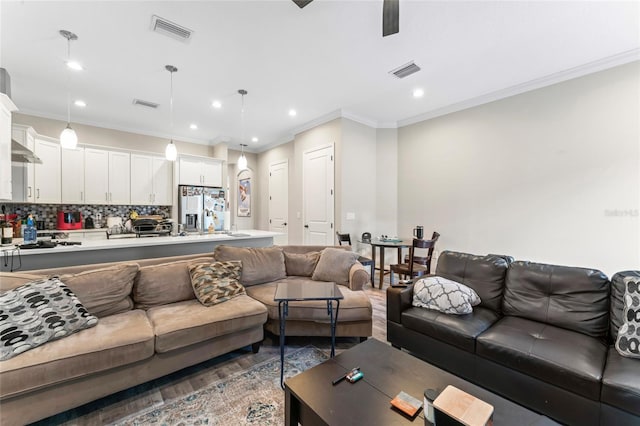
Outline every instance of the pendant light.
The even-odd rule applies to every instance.
[[[165,65],[166,70],[170,72],[170,130],[173,134],[173,73],[178,71],[177,67],[170,65]],[[167,160],[171,161],[175,161],[177,158],[177,150],[172,138],[171,137],[170,143],[166,145],[165,152],[165,156]]]
[[[70,77],[68,77],[67,86],[67,125],[60,135],[60,143],[62,148],[67,149],[74,149],[77,147],[78,139],[76,132],[70,127],[70,106],[71,102],[70,87]],[[67,64],[69,64],[71,60],[70,49],[71,41],[78,39],[77,35],[67,30],[60,30],[59,32],[67,41]]]
[[[239,89],[238,92],[241,96],[241,142],[244,142],[244,96],[249,93],[243,89]],[[248,165],[247,159],[243,151],[247,144],[241,143],[241,154],[237,162],[237,166],[240,171],[246,170]]]

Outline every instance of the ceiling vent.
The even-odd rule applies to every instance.
[[[169,36],[173,38],[181,41],[186,42],[190,41],[193,31],[185,27],[179,25],[164,18],[158,16],[154,14],[152,17],[151,30]]]
[[[150,108],[156,109],[159,105],[159,104],[148,101],[146,101],[138,99],[134,99],[133,102],[134,105],[138,105]]]
[[[422,69],[412,61],[395,69],[389,72],[398,78],[404,78],[421,70]]]

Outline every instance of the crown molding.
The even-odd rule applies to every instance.
[[[604,70],[629,63],[640,60],[640,47],[624,52],[561,71],[523,83],[485,94],[437,109],[406,119],[397,121],[398,127],[402,127],[466,109],[527,92]]]

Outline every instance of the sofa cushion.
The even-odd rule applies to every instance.
[[[224,302],[240,295],[246,293],[244,287],[239,283],[242,267],[241,261],[229,261],[227,262],[212,262],[194,264],[189,266],[192,284],[194,292],[199,302],[205,306],[212,306]]]
[[[601,401],[607,404],[640,416],[640,360],[622,357],[613,347],[610,347],[603,375],[602,384]]]
[[[240,295],[224,303],[209,307],[204,306],[196,300],[191,300],[150,308],[147,313],[155,334],[155,350],[159,353],[164,353],[220,336],[262,325],[267,321],[267,310],[262,304],[245,295]]]
[[[614,274],[611,280],[610,309],[610,335],[613,343],[615,341],[618,334],[618,330],[623,322],[624,295],[626,289],[625,280],[628,278],[635,279],[636,281],[640,281],[640,271],[631,270],[629,271],[624,271]]]
[[[463,284],[471,288],[477,293],[481,300],[481,305],[499,313],[501,309],[502,296],[504,287],[505,278],[508,267],[508,263],[507,258],[495,255],[481,256],[450,251],[444,251],[439,255],[436,271],[437,275]]]
[[[419,333],[450,344],[471,353],[475,353],[475,338],[486,330],[500,318],[499,314],[492,310],[478,305],[471,313],[464,315],[449,315],[441,312],[413,307],[404,310],[401,314],[401,321],[403,326]]]
[[[420,279],[414,284],[413,291],[413,306],[434,310],[449,314],[470,314],[473,310],[473,306],[480,304],[480,299],[476,293],[470,288],[459,283],[437,276],[432,276]]]
[[[36,280],[47,278],[47,276],[38,274],[21,273],[17,272],[0,272],[0,293],[14,289],[20,286]]]
[[[139,268],[138,263],[122,263],[72,274],[64,274],[60,276],[61,281],[65,283],[80,300],[89,312],[101,318],[130,310],[133,305],[130,299],[130,295],[135,277]]]
[[[352,266],[357,263],[358,253],[335,248],[325,248],[321,253],[319,259],[312,276],[312,280],[320,281],[334,282],[343,285],[348,285],[349,281],[349,272]]]
[[[599,270],[543,264],[521,261],[516,261],[508,268],[503,303],[503,312],[507,315],[516,316],[579,332],[594,337],[605,339],[609,328],[609,298],[610,286],[607,276]]]
[[[301,276],[310,277],[313,273],[320,257],[320,252],[313,252],[301,254],[295,253],[289,253],[285,251],[284,254],[286,272],[288,276]]]
[[[340,302],[338,318],[338,323],[353,321],[361,321],[365,320],[370,321],[372,317],[372,305],[367,295],[361,291],[354,291],[344,287],[340,287],[340,291],[344,297]],[[267,307],[269,319],[278,320],[278,302],[274,301],[275,292],[278,282],[301,282],[307,285],[315,285],[316,283],[308,278],[300,277],[289,277],[277,282],[247,288],[248,295],[262,303]],[[296,320],[302,320],[326,323],[330,321],[327,311],[327,302],[320,300],[318,301],[299,301],[287,303],[289,307],[287,319]]]
[[[241,284],[248,286],[254,285],[281,279],[286,277],[286,272],[283,252],[281,247],[252,248],[238,247],[224,245],[220,245],[215,248],[214,255],[215,259],[219,261],[225,261],[240,260],[242,263],[242,271]]]
[[[98,318],[90,314],[75,295],[56,277],[33,281],[16,288],[0,295],[0,360],[6,360],[49,342],[66,337],[81,330],[95,326],[98,322]]]
[[[599,339],[587,336],[581,333],[522,318],[512,317],[504,317],[476,339],[476,354],[482,357],[548,383],[597,401],[600,394],[600,383],[607,353],[607,345]]]
[[[634,358],[640,358],[640,280],[634,277],[625,277],[625,288],[623,318],[623,322],[618,331],[618,335],[615,345],[616,350],[623,356]]]
[[[151,326],[143,310],[134,310],[101,318],[96,326],[76,333],[64,339],[55,341],[26,352],[18,356],[0,363],[0,396],[4,398],[46,387],[94,373],[108,370],[149,358],[154,354],[154,336]]]
[[[148,309],[155,306],[159,306],[186,300],[190,300],[195,298],[189,272],[189,265],[197,263],[212,262],[213,257],[202,257],[200,258],[177,261],[141,267],[134,284],[133,291],[133,298],[137,308],[144,309]]]

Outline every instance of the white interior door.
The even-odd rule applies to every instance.
[[[333,145],[328,146],[308,151],[303,154],[303,219],[304,227],[303,232],[304,243],[310,245],[334,245],[334,174]]]
[[[284,245],[288,244],[288,161],[285,161],[269,165],[269,227],[270,231],[283,233],[284,235],[274,237],[274,244],[279,245]]]

